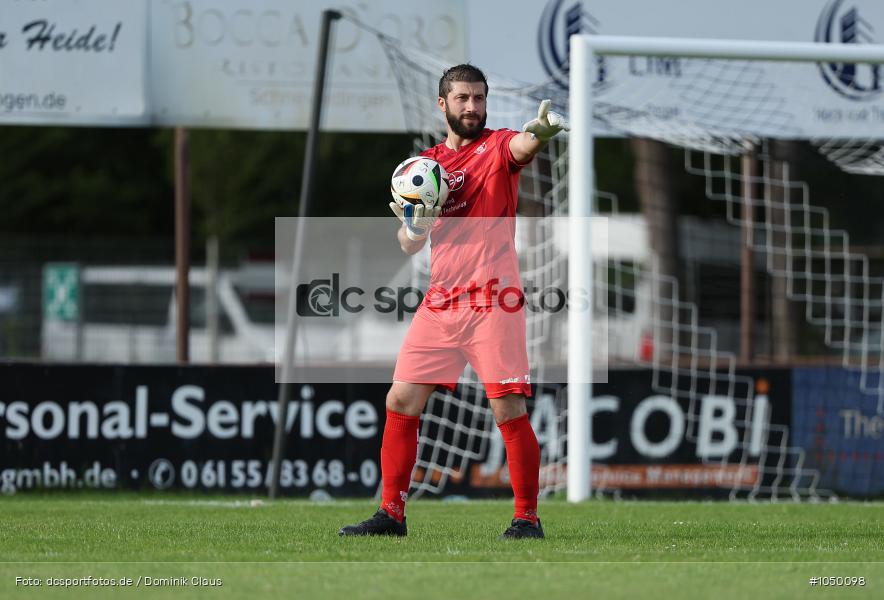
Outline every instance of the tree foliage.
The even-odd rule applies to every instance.
[[[174,230],[174,151],[172,130],[136,129],[0,127],[0,204],[4,209],[0,232],[22,234],[47,234],[140,237],[172,237]],[[306,138],[305,133],[219,130],[191,130],[190,135],[190,165],[194,248],[201,248],[206,235],[216,234],[226,247],[272,249],[275,216],[297,216]],[[385,215],[390,172],[412,149],[409,135],[322,133],[312,215]]]

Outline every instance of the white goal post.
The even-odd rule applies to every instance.
[[[595,180],[593,153],[593,68],[599,55],[678,57],[694,58],[837,63],[884,63],[884,45],[806,43],[759,41],[574,35],[570,39],[570,89],[569,93],[571,130],[569,142],[568,199],[571,220],[568,276],[571,289],[592,289],[593,275],[593,256],[584,249],[590,246],[590,221]],[[585,333],[592,330],[592,311],[570,311],[568,327],[568,413],[567,500],[573,502],[585,500],[591,495],[590,439],[592,429],[590,407],[592,392],[592,348],[590,336]]]

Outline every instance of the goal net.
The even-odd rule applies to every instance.
[[[649,372],[652,391],[677,401],[684,411],[683,439],[693,444],[722,442],[702,431],[703,420],[729,412],[736,444],[729,453],[702,461],[721,469],[711,485],[733,499],[828,499],[836,483],[825,472],[848,451],[820,430],[837,426],[839,411],[855,409],[867,415],[884,415],[884,351],[881,318],[884,288],[880,261],[861,252],[846,230],[845,205],[869,188],[868,176],[884,172],[884,153],[871,122],[835,139],[805,130],[802,119],[810,101],[781,84],[783,73],[821,70],[820,57],[769,61],[704,56],[690,45],[685,52],[633,50],[630,57],[664,56],[678,76],[626,81],[630,50],[620,49],[617,57],[598,52],[584,72],[592,114],[580,115],[569,111],[569,92],[553,82],[535,87],[489,75],[488,126],[515,128],[534,116],[540,99],[548,98],[572,120],[572,135],[555,138],[521,174],[520,214],[552,219],[570,214],[569,183],[577,136],[585,135],[596,150],[591,213],[608,217],[613,241],[618,231],[644,249],[593,254],[594,312],[607,318],[608,360],[612,368],[640,367]],[[475,373],[466,371],[455,393],[433,393],[422,420],[418,461],[412,485],[413,495],[447,493],[471,468],[491,477],[505,462],[503,447]],[[751,248],[755,286],[755,364],[828,364],[846,368],[846,374],[810,387],[805,401],[793,390],[791,407],[772,402],[767,381],[739,363],[739,267],[741,243]],[[397,78],[407,128],[415,133],[415,152],[439,142],[445,125],[434,103],[439,76],[450,65],[375,31]],[[541,487],[545,495],[565,490],[568,465],[568,387],[543,384],[528,407],[542,451]],[[533,280],[552,284],[567,281],[568,252],[517,231],[523,262]],[[848,470],[858,494],[881,493],[882,462],[873,450]],[[631,490],[610,475],[604,460],[593,460],[593,492],[618,496]],[[528,315],[529,357],[548,339],[548,315]],[[817,182],[832,175],[840,184],[839,211],[832,211],[831,184],[818,192],[802,176]],[[428,264],[416,260],[412,270],[415,282],[426,282]],[[690,204],[693,215],[675,219],[673,208]],[[710,409],[709,398],[728,400]],[[847,62],[832,55],[833,66]]]

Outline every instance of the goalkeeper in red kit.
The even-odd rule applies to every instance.
[[[407,535],[405,505],[417,454],[419,418],[431,394],[438,385],[452,390],[468,362],[480,377],[505,444],[509,473],[515,498],[515,510],[511,524],[501,538],[544,538],[544,533],[537,513],[540,449],[527,415],[526,398],[531,395],[522,290],[514,241],[519,172],[551,138],[568,127],[563,117],[549,110],[549,100],[541,102],[537,118],[525,124],[521,133],[508,129],[492,130],[485,128],[488,87],[484,74],[473,65],[463,64],[448,69],[440,78],[438,104],[447,121],[447,139],[421,154],[440,163],[449,175],[449,194],[444,206],[427,209],[422,204],[390,207],[403,223],[397,235],[402,250],[409,255],[421,250],[431,233],[430,285],[402,344],[386,402],[386,418],[381,449],[382,499],[378,511],[368,520],[342,528],[339,535]]]

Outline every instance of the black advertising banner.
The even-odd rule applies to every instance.
[[[796,367],[792,372],[793,381],[792,420],[795,444],[803,448],[807,456],[807,466],[820,471],[820,486],[853,497],[879,497],[884,495],[884,418],[879,409],[878,382],[873,375],[863,382],[861,371],[835,367]]]
[[[7,494],[30,488],[187,489],[263,492],[270,477],[270,458],[277,415],[277,388],[272,367],[105,366],[17,364],[0,366],[4,385],[0,390],[0,492]],[[319,488],[340,496],[366,496],[375,493],[380,480],[379,455],[386,385],[294,385],[285,425],[289,433],[280,479],[283,494],[302,495]]]
[[[273,367],[127,366],[10,364],[0,366],[4,386],[0,387],[0,492],[7,494],[34,488],[167,490],[174,489],[263,493],[269,480],[273,434],[278,415]],[[764,424],[758,417],[768,415],[770,424],[790,423],[791,373],[787,368],[739,372],[752,377],[756,400],[769,408],[747,416],[744,404],[723,389],[717,393],[675,394],[648,369],[611,370],[608,383],[594,385],[593,414],[593,487],[598,490],[620,490],[636,496],[668,490],[709,496],[737,485],[752,485],[762,475],[756,467]],[[294,384],[286,418],[287,448],[280,475],[282,493],[303,496],[320,489],[333,496],[367,497],[375,493],[380,481],[379,457],[387,384]],[[478,496],[511,495],[502,440],[492,422],[482,424],[491,433],[483,447],[470,449],[469,455],[481,458],[462,462],[448,479],[444,493]],[[528,407],[546,465],[540,476],[547,481],[564,481],[565,425],[556,386],[537,386]],[[434,436],[432,427],[423,427],[422,436]],[[415,478],[422,481],[427,474],[418,472]]]
[[[595,458],[593,482],[596,489],[620,490],[638,495],[668,491],[681,495],[692,491],[704,496],[725,495],[735,488],[749,489],[755,485],[770,485],[773,475],[757,466],[771,457],[768,444],[774,443],[769,434],[771,425],[790,425],[791,379],[789,368],[768,369],[740,369],[731,377],[722,376],[713,386],[708,380],[693,380],[681,373],[681,381],[672,381],[660,376],[655,380],[651,371],[612,371],[608,382],[594,387],[594,402],[598,405],[594,424]],[[747,410],[749,393],[755,410]]]
[[[769,485],[775,473],[757,468],[762,459],[771,460],[768,434],[769,424],[788,425],[790,421],[791,387],[790,368],[741,370],[732,378],[723,377],[714,388],[686,377],[674,384],[646,369],[611,369],[606,382],[593,385],[592,487],[599,491],[619,490],[628,495],[645,496],[671,492],[680,496],[692,494],[705,497],[724,496],[734,487],[750,488],[757,483]],[[566,426],[563,419],[555,420],[563,408],[554,385],[539,386],[529,404],[529,414],[541,447],[541,484],[564,486],[569,466],[564,468],[567,447],[561,441]],[[509,483],[500,436],[492,436],[483,459],[472,461],[450,477],[446,492],[468,495],[492,495],[508,493]],[[747,412],[745,399],[751,385],[757,411]],[[732,384],[739,379],[743,387]]]

